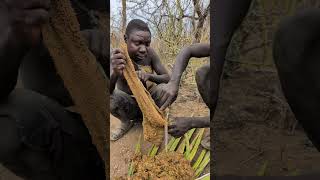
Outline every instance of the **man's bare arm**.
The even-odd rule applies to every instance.
[[[116,76],[113,72],[111,65],[110,67],[110,94],[112,94],[116,86],[117,80],[118,80],[118,76]]]
[[[19,67],[24,56],[28,50],[28,48],[24,45],[18,41],[17,36],[13,33],[13,29],[7,28],[9,29],[2,29],[1,27],[0,44],[0,99],[7,97],[9,93],[13,90],[16,84],[18,75]]]
[[[170,81],[166,85],[162,87],[163,95],[160,100],[160,104],[161,108],[159,109],[163,110],[173,103],[176,99],[178,94],[179,86],[182,74],[185,70],[187,66],[190,59],[190,58],[195,57],[206,57],[210,56],[210,45],[208,44],[193,44],[193,45],[183,48],[177,56],[176,61],[174,65]]]
[[[29,11],[27,16],[20,12],[27,9],[22,10],[17,7],[22,7],[16,3],[20,1],[15,2],[9,1],[0,1],[0,98],[6,97],[14,88],[16,84],[19,67],[24,55],[28,52],[30,48],[35,47],[41,40],[41,24],[45,22],[48,18],[49,14],[46,10],[39,13],[38,11]]]
[[[201,58],[202,57],[206,57],[210,56],[210,44],[205,44],[197,43],[199,44],[194,44],[190,46],[183,48],[180,52],[176,58],[175,64],[174,64],[171,77],[170,82],[172,82],[177,86],[179,85],[181,78],[182,74],[185,70],[188,64],[190,59],[193,57]]]
[[[152,61],[152,66],[154,69],[156,73],[157,74],[150,74],[149,80],[158,84],[162,83],[166,83],[168,82],[170,78],[169,74],[167,70],[161,62],[159,57],[154,50],[150,48]]]
[[[123,71],[126,65],[126,58],[123,54],[123,52],[119,49],[114,49],[111,54],[110,67],[110,94],[112,94],[116,86],[117,81],[120,76],[123,76]]]
[[[206,117],[181,117],[175,118],[175,119],[168,127],[168,133],[173,136],[176,137],[180,137],[184,135],[187,131],[193,128],[206,128],[210,127],[210,117],[208,116]]]

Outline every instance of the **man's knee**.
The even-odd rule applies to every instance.
[[[203,87],[206,86],[206,82],[205,84],[206,81],[210,81],[210,75],[209,77],[210,69],[210,64],[206,64],[208,65],[205,65],[201,67],[196,71],[196,75],[195,78],[198,85],[199,86]]]
[[[166,84],[162,83],[160,84],[159,84],[152,88],[150,91],[151,96],[155,103],[159,108],[160,105],[160,101],[162,97],[162,91],[165,85]]]
[[[118,107],[119,98],[115,89],[114,91],[111,95],[110,93],[110,112],[113,114],[116,110]]]
[[[141,112],[137,103],[133,97],[132,97],[128,94],[120,90],[115,90],[110,97],[110,106],[111,114],[120,119],[121,120],[132,120],[142,117]]]
[[[210,97],[214,96],[213,95],[211,91],[210,82],[211,84],[210,68],[210,64],[206,65],[205,65],[198,69],[196,73],[196,77],[195,77],[198,89],[199,92],[202,98],[208,107],[210,107],[211,102],[211,98]]]
[[[24,90],[14,90],[5,101],[0,102],[0,116],[5,116],[10,118],[11,123],[14,123],[16,128],[16,133],[19,135],[20,141],[28,145],[34,145],[39,147],[46,146],[50,141],[49,136],[56,127],[58,127],[58,119],[61,120],[67,116],[63,116],[65,115],[57,112],[64,112],[63,107],[60,107],[59,104],[51,100],[46,97],[34,92],[28,90]]]
[[[110,111],[112,114],[116,114],[119,109],[128,102],[128,98],[129,98],[131,97],[127,94],[121,91],[116,89],[110,96]]]
[[[41,113],[41,110],[50,112],[52,108],[52,106],[60,106],[55,102],[49,99],[48,98],[37,93],[32,91],[20,89],[17,89],[12,92],[5,101],[0,102],[0,114],[3,114],[11,117],[17,120],[18,122],[23,119],[39,119],[40,115],[42,117],[43,113]]]

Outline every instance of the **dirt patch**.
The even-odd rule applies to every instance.
[[[142,155],[135,156],[133,159],[135,171],[133,176],[129,179],[136,180],[146,180],[150,179],[167,180],[192,180],[195,172],[191,166],[189,161],[185,159],[183,154],[178,153],[174,152],[170,152],[168,153],[161,153],[153,157],[146,155],[140,156]],[[126,179],[126,177],[118,179]]]
[[[220,99],[218,103],[218,107],[214,119],[214,155],[216,165],[214,170],[217,175],[226,175],[255,176],[266,164],[266,168],[263,174],[269,176],[273,176],[296,175],[320,172],[320,154],[307,138],[304,132],[295,119],[281,91],[276,73],[268,71],[260,71],[242,68],[232,73],[229,78],[223,80]]]

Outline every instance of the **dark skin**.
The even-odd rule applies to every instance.
[[[171,80],[162,88],[163,96],[161,100],[161,110],[163,110],[173,103],[176,99],[178,95],[179,86],[182,74],[185,70],[188,64],[190,59],[193,57],[201,58],[202,57],[210,57],[210,44],[193,44],[193,45],[183,48],[177,56],[172,72]],[[168,127],[168,133],[175,137],[179,137],[186,133],[189,130],[193,128],[208,127],[210,126],[210,117],[197,117],[199,118],[191,117],[177,117]],[[196,78],[198,89],[205,89],[207,92],[209,85],[209,76],[204,75],[204,68],[200,68],[197,73]],[[204,91],[200,91],[200,94],[208,106],[210,98]]]
[[[208,117],[178,117],[174,119],[174,120],[168,127],[168,133],[172,136],[176,137],[180,137],[182,136],[188,131],[193,128],[200,128],[209,127],[210,125],[210,118]]]
[[[163,90],[164,95],[162,99],[161,100],[161,110],[164,110],[176,100],[178,93],[181,77],[186,68],[188,64],[190,59],[193,57],[199,58],[204,57],[209,57],[210,55],[210,44],[193,44],[193,45],[183,48],[179,53],[176,58],[175,64],[174,64],[171,77],[170,80],[166,86]]]
[[[161,62],[158,56],[154,50],[150,47],[151,39],[151,34],[147,31],[141,31],[137,30],[132,32],[129,36],[125,36],[125,40],[127,44],[128,51],[130,58],[134,61],[134,65],[138,76],[142,83],[146,85],[146,81],[154,82],[158,84],[163,83],[167,83],[169,80],[169,76],[168,72]],[[110,94],[114,91],[116,85],[122,91],[128,94],[132,94],[123,75],[123,71],[126,65],[126,59],[123,53],[120,49],[114,49],[111,56],[111,60],[110,89]],[[156,74],[152,74],[144,72],[145,71],[140,70],[136,64],[143,65],[147,65],[152,67]]]
[[[275,34],[273,46],[273,55],[280,80],[283,92],[289,104],[292,111],[297,119],[304,129],[308,137],[320,152],[320,114],[319,110],[320,104],[320,77],[320,60],[320,55],[319,51],[320,47],[319,35],[320,25],[320,13],[319,9],[309,9],[298,13],[291,17],[285,18],[280,24]]]
[[[66,92],[62,82],[57,75],[54,68],[44,70],[45,74],[44,73],[36,69],[42,66],[53,66],[53,65],[48,52],[44,52],[48,55],[40,57],[38,51],[39,47],[43,47],[40,26],[48,20],[49,16],[50,0],[35,0],[31,1],[15,0],[11,0],[4,2],[0,2],[0,11],[1,15],[0,30],[1,34],[0,36],[1,62],[0,79],[3,85],[0,88],[0,98],[5,97],[12,91],[15,86],[19,69],[22,62],[26,59],[33,59],[31,63],[27,63],[28,68],[23,68],[24,74],[22,78],[25,87],[40,91],[50,97],[64,97],[60,99],[71,99]],[[109,73],[109,51],[107,47],[108,44],[104,34],[96,30],[83,30],[81,33],[85,38],[91,51],[96,57],[102,66],[108,77]],[[34,55],[28,55],[32,51],[34,51]],[[72,103],[66,103],[67,106],[72,105]],[[43,60],[39,58],[46,58],[49,60]],[[48,87],[47,89],[43,89],[43,87]],[[37,7],[34,9],[31,7]]]
[[[40,1],[37,6],[40,8],[31,8],[35,5],[34,1],[14,0],[8,1],[1,1],[0,4],[0,46],[0,65],[1,69],[0,74],[0,82],[2,82],[0,89],[1,97],[7,96],[12,90],[15,86],[16,80],[17,82],[17,77],[19,66],[23,57],[31,48],[39,43],[41,39],[40,26],[43,23],[48,19],[49,16],[48,9],[51,1],[47,0]]]

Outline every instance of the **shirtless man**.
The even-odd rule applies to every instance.
[[[135,19],[128,23],[125,34],[124,39],[127,45],[127,49],[130,57],[132,60],[139,78],[151,95],[157,105],[159,106],[159,102],[161,95],[159,90],[163,84],[169,82],[169,76],[168,72],[161,62],[155,51],[150,47],[151,39],[151,33],[147,24],[141,20]],[[134,122],[137,121],[142,120],[142,113],[125,80],[123,73],[126,63],[126,59],[123,53],[120,49],[114,49],[112,53],[111,60],[110,90],[111,97],[110,102],[111,113],[121,121],[121,125],[115,131],[111,132],[111,136],[110,139],[114,141],[120,138],[132,127]]]
[[[25,179],[38,180],[86,179],[105,180],[105,171],[103,162],[91,140],[91,137],[79,114],[68,111],[66,107],[74,105],[60,77],[56,71],[51,58],[41,39],[41,25],[49,19],[50,0],[7,0],[0,2],[0,124],[0,163],[17,175]],[[82,32],[87,40],[90,49],[102,64],[108,64],[107,43],[105,39],[105,35],[95,30],[91,29]],[[24,89],[15,89],[19,70]],[[82,14],[79,21],[88,28],[91,21]],[[104,5],[107,10],[106,3],[99,0],[96,4]]]

